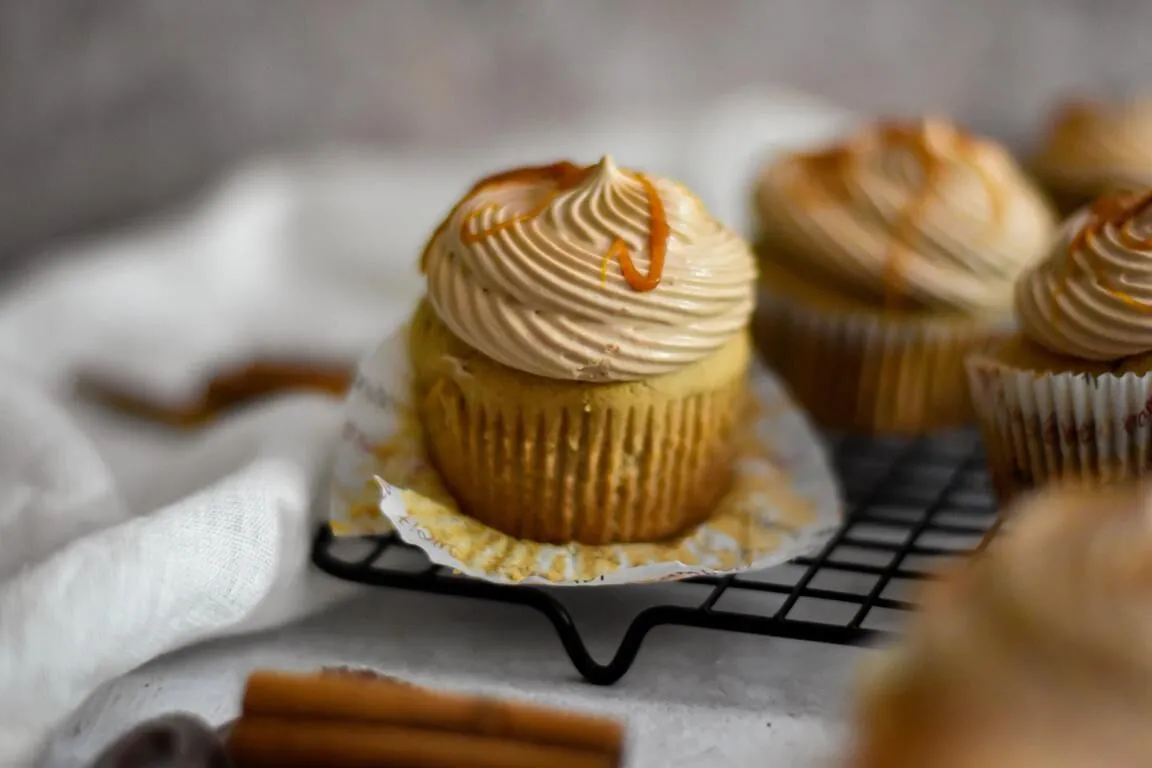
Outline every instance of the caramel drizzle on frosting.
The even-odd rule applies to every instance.
[[[1152,191],[1140,194],[1126,193],[1108,196],[1098,200],[1090,207],[1087,219],[1069,243],[1068,252],[1058,279],[1056,289],[1057,297],[1067,290],[1069,282],[1074,278],[1079,261],[1072,256],[1081,253],[1083,257],[1083,267],[1106,293],[1136,310],[1146,314],[1152,314],[1152,305],[1139,301],[1116,285],[1097,262],[1095,242],[1105,228],[1111,227],[1116,233],[1119,243],[1133,252],[1152,254],[1152,237],[1141,237],[1131,231],[1129,225],[1133,219],[1152,207]]]
[[[530,210],[482,230],[472,229],[473,221],[491,206],[476,208],[468,213],[461,224],[460,235],[462,242],[470,245],[480,242],[516,225],[528,222],[539,216],[557,196],[580,185],[597,166],[591,165],[581,168],[567,160],[546,165],[515,168],[485,177],[476,182],[440,225],[429,240],[421,257],[421,272],[425,271],[429,251],[433,243],[446,229],[462,207],[480,191],[497,184],[522,183],[551,183],[555,188],[536,206]],[[617,237],[604,252],[603,269],[606,276],[608,264],[614,259],[618,261],[624,279],[634,292],[648,292],[658,287],[662,279],[670,229],[665,208],[654,184],[647,176],[638,172],[629,173],[643,186],[648,204],[650,221],[649,242],[650,261],[647,273],[641,272],[635,265],[630,247],[624,239]]]
[[[907,274],[907,263],[915,254],[916,235],[925,212],[936,192],[949,160],[931,141],[934,136],[947,140],[962,158],[971,162],[991,200],[991,228],[1000,227],[1006,204],[1004,196],[992,176],[979,160],[982,142],[972,135],[938,120],[926,120],[921,123],[890,122],[881,124],[848,142],[822,151],[800,155],[799,162],[810,178],[819,179],[824,189],[838,189],[841,199],[850,196],[850,186],[842,181],[854,175],[861,161],[874,153],[877,148],[901,148],[914,155],[923,170],[923,180],[900,212],[891,248],[884,264],[885,305],[893,307],[900,305]]]

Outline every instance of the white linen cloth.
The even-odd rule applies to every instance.
[[[174,435],[118,419],[71,399],[68,382],[79,369],[95,371],[179,404],[193,396],[213,370],[258,356],[351,360],[405,316],[422,290],[414,264],[423,237],[473,178],[493,168],[565,157],[588,162],[610,151],[621,163],[680,178],[698,191],[718,215],[744,228],[748,184],[765,150],[824,137],[846,125],[846,114],[791,94],[740,97],[680,115],[622,117],[526,133],[491,147],[452,155],[340,153],[252,162],[186,210],[100,242],[75,244],[46,259],[47,266],[8,286],[0,298],[0,767],[30,765],[49,732],[100,685],[170,651],[203,641],[283,625],[352,595],[357,589],[317,574],[306,562],[310,536],[323,511],[315,502],[323,490],[326,458],[339,426],[340,403],[320,396],[287,396],[250,409],[196,435]]]

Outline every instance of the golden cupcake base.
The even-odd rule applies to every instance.
[[[477,352],[452,334],[426,301],[413,316],[409,338],[417,416],[423,428],[428,454],[463,513],[514,538],[549,543],[603,544],[662,540],[686,531],[710,516],[730,488],[736,451],[735,432],[747,402],[747,371],[751,353],[749,340],[742,334],[702,361],[674,373],[639,382],[593,383],[549,380],[510,369]]]
[[[1003,323],[914,311],[877,310],[861,301],[814,286],[776,266],[764,265],[761,298],[753,324],[756,344],[767,362],[780,374],[795,396],[822,427],[871,434],[915,435],[964,426],[975,420],[963,364],[966,356],[1005,336]]]

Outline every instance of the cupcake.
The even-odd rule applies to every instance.
[[[985,551],[929,584],[902,640],[872,663],[856,703],[846,768],[1121,768],[1152,765],[1152,741],[1147,726],[1152,713],[1152,630],[1148,609],[1152,596],[1152,501],[1146,488],[1129,485],[1101,491],[1050,489],[1014,510],[1009,528]]]
[[[1032,171],[1066,215],[1106,194],[1119,191],[1140,191],[1152,187],[1152,101],[1139,100],[1112,104],[1078,102],[1063,106],[1053,117],[1049,132],[1032,163]]]
[[[729,488],[737,449],[734,432],[746,413],[750,344],[747,328],[755,297],[756,267],[749,245],[711,216],[698,197],[674,181],[620,168],[608,156],[588,168],[566,163],[512,170],[481,180],[458,203],[429,240],[422,259],[428,290],[408,329],[416,410],[423,429],[429,458],[464,513],[509,536],[541,542],[598,544],[659,540],[679,534],[706,519]]]
[[[1013,279],[1047,250],[1056,224],[1048,203],[1002,148],[936,119],[917,123],[871,125],[841,143],[813,153],[788,155],[768,166],[759,179],[755,195],[762,302],[755,325],[759,348],[817,420],[827,427],[877,433],[917,433],[969,423],[972,413],[962,368],[964,355],[1004,334],[1011,326],[1011,294]]]
[[[1152,194],[1120,193],[1103,198],[1069,220],[1048,257],[1020,276],[1014,293],[1021,332],[970,358],[968,368],[973,397],[984,436],[994,484],[1002,498],[1056,479],[1096,486],[1146,474],[1149,470],[1152,419]]]

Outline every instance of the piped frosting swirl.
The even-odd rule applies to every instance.
[[[971,135],[941,120],[929,119],[913,123],[883,123],[866,127],[846,141],[814,153],[793,154],[768,167],[757,188],[757,208],[769,249],[766,258],[778,258],[791,268],[883,306],[966,311],[1001,310],[1010,306],[1012,280],[1027,266],[1045,253],[1056,223],[1048,203],[1004,150],[994,143]]]
[[[451,212],[428,243],[422,261],[427,276],[429,298],[438,315],[457,336],[492,359],[523,372],[556,379],[602,381],[637,380],[664,374],[704,358],[746,327],[752,309],[756,272],[751,250],[741,238],[715,220],[696,196],[674,181],[623,170],[607,157],[585,169],[566,162],[511,171],[480,181]]]
[[[1055,353],[1093,361],[1111,361],[1152,351],[1152,194],[1120,193],[1102,198],[1070,219],[1049,257],[1020,278],[1016,287],[1016,304],[1022,332],[1032,340]]]

